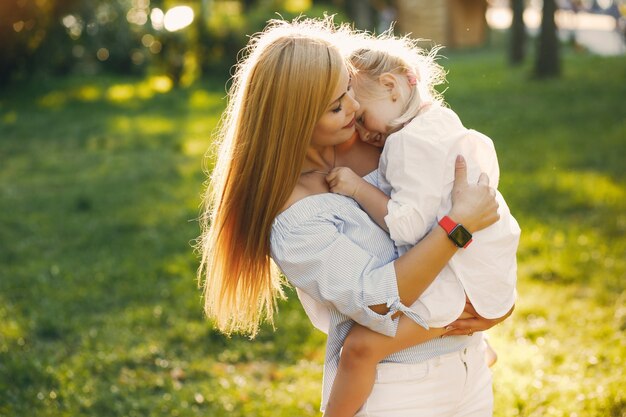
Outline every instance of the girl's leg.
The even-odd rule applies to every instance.
[[[360,325],[354,325],[344,343],[337,376],[334,381],[324,415],[326,417],[353,417],[368,397],[373,387],[376,375],[376,365],[388,355],[443,335],[445,329],[433,328],[426,330],[407,317],[403,315],[399,318],[399,324],[395,337],[384,336]]]

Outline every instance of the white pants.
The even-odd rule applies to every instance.
[[[493,414],[492,374],[485,361],[485,346],[481,333],[476,333],[470,340],[468,347],[460,351],[440,356],[419,364],[380,363],[377,367],[377,376],[373,390],[368,399],[355,417],[487,417]]]

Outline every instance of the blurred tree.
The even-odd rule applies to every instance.
[[[0,85],[6,83],[14,71],[19,67],[24,65],[23,58],[24,55],[19,53],[20,51],[27,52],[28,39],[32,36],[31,32],[35,26],[36,8],[31,4],[24,3],[18,6],[17,1],[7,0],[0,2],[0,39],[3,39],[0,43]]]
[[[255,0],[242,0],[242,4],[243,8],[244,11],[248,11],[250,10],[256,5],[257,1]]]
[[[343,9],[348,18],[353,22],[355,26],[359,29],[374,31],[376,30],[377,22],[378,19],[377,12],[372,0],[334,0],[330,3],[327,1],[319,0],[314,3],[320,6],[327,4],[332,5],[335,8]]]
[[[512,20],[509,56],[509,60],[511,64],[516,65],[521,64],[524,60],[526,49],[526,30],[523,17],[525,6],[525,0],[510,0],[512,11]]]
[[[0,85],[7,83],[14,74],[37,70],[36,60],[46,60],[48,69],[59,72],[65,71],[70,64],[71,56],[68,49],[62,47],[63,40],[67,37],[60,26],[61,18],[79,2],[79,0],[36,2],[24,0],[1,0],[0,5],[0,66]]]
[[[334,2],[343,0],[329,0],[323,5],[307,0],[187,0],[192,12],[190,27],[169,30],[165,24],[168,13],[180,5],[181,0],[0,0],[0,85],[9,83],[16,75],[24,79],[43,73],[64,75],[74,71],[87,74],[94,74],[100,71],[142,74],[151,67],[170,76],[175,83],[191,74],[226,74],[235,62],[238,53],[248,41],[247,35],[262,30],[268,20],[280,16],[288,20],[302,14],[312,17],[322,16],[325,11],[331,14],[339,12]]]
[[[196,47],[196,57],[199,67],[200,73],[203,74],[208,73],[210,69],[209,62],[206,58],[210,52],[209,51],[209,46],[211,42],[211,37],[208,28],[209,23],[211,6],[212,0],[200,0],[200,13],[196,20],[197,36],[198,39]]]
[[[377,32],[381,33],[393,28],[396,22],[397,16],[397,6],[395,0],[372,0],[372,5],[376,12],[377,24]]]
[[[346,13],[352,18],[357,28],[374,31],[376,27],[375,20],[375,11],[370,0],[345,0]]]
[[[544,78],[557,77],[560,73],[559,40],[557,34],[557,28],[555,20],[555,15],[557,7],[555,0],[544,0],[542,13],[541,30],[539,35],[534,73],[537,78]]]
[[[143,2],[127,0],[119,0],[114,2],[103,0],[81,0],[81,7],[73,12],[78,18],[85,22],[85,34],[74,40],[73,45],[80,45],[84,50],[84,58],[92,63],[95,67],[119,73],[133,73],[135,69],[132,58],[132,53],[137,50],[141,50],[141,39],[148,29],[147,25],[149,13],[148,2]]]
[[[183,35],[178,32],[170,32],[172,33],[167,33],[161,38],[163,46],[161,57],[163,61],[166,74],[172,81],[175,87],[179,87],[185,68],[185,55],[187,48],[187,44]]]
[[[120,0],[116,1],[98,0],[53,0],[41,1],[19,0],[1,0],[0,8],[0,83],[8,83],[12,76],[19,75],[24,77],[42,73],[57,74],[67,74],[78,64],[82,71],[91,73],[101,68],[111,71],[126,73],[135,71],[146,60],[141,57],[141,38],[148,29],[147,24],[149,10],[147,1]]]

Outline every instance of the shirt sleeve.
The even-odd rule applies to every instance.
[[[431,227],[443,198],[447,152],[443,143],[431,140],[416,140],[403,134],[388,141],[384,153],[384,173],[385,179],[392,187],[388,209],[388,213],[385,219],[391,237],[397,246],[414,245],[424,237]]]
[[[390,262],[385,264],[352,241],[340,231],[340,227],[327,220],[319,219],[301,225],[295,230],[282,233],[272,244],[272,257],[289,281],[302,292],[321,304],[333,307],[340,312],[360,324],[387,336],[394,336],[397,329],[397,319],[393,319],[392,315],[399,310],[403,311],[408,308],[400,303],[395,272],[394,263]],[[385,303],[390,308],[387,314],[378,314],[368,307]]]
[[[398,136],[389,138],[381,159],[385,179],[391,186],[391,199],[388,204],[388,213],[385,219],[391,237],[397,246],[414,245],[422,239],[435,223],[440,213],[449,211],[451,205],[450,196],[454,181],[455,164],[456,156],[460,154],[466,158],[468,183],[476,183],[481,172],[487,172],[492,187],[497,187],[499,179],[499,169],[493,142],[486,136],[479,132],[463,127],[456,115],[448,109],[441,109],[420,121],[418,126],[409,126],[399,132]]]

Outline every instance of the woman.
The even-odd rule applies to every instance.
[[[351,199],[330,193],[325,177],[336,166],[346,166],[375,183],[379,150],[355,139],[355,113],[359,105],[352,96],[348,69],[335,42],[337,36],[331,20],[322,21],[272,22],[264,32],[252,38],[248,47],[248,55],[238,66],[229,95],[230,100],[219,130],[219,153],[205,202],[199,276],[204,282],[205,311],[221,331],[255,334],[262,319],[272,322],[276,297],[283,297],[279,275],[271,266],[270,255],[299,293],[304,307],[313,323],[328,332],[322,409],[325,404],[333,379],[343,341],[355,322],[388,336],[393,336],[399,326],[415,327],[415,336],[406,347],[425,342],[390,356],[389,360],[408,368],[413,364],[461,352],[468,346],[468,336],[452,336],[486,329],[497,323],[477,317],[456,322],[450,337],[440,338],[446,331],[442,329],[425,330],[401,314],[427,287],[458,249],[442,229],[434,229],[418,244],[398,259],[392,241]],[[454,203],[449,216],[473,232],[497,221],[497,204],[484,176],[477,185],[468,185],[463,177],[463,165],[459,164]]]

